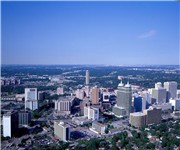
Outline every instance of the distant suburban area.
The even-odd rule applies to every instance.
[[[126,149],[130,150],[149,149],[180,150],[180,94],[179,65],[161,65],[121,66],[99,65],[1,65],[1,149],[4,150],[24,150],[28,149],[33,150],[43,150],[47,149],[58,150],[72,149],[81,150],[110,150]]]

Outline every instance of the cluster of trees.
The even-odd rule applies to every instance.
[[[80,150],[95,150],[99,148],[103,148],[107,149],[111,148],[109,147],[109,143],[104,139],[93,138],[88,141],[89,140],[81,140],[79,141],[77,147],[76,145],[75,149]]]
[[[37,119],[43,115],[43,113],[48,111],[49,109],[54,107],[54,103],[50,103],[52,104],[46,104],[41,107],[38,109],[34,110],[32,114],[33,118]]]
[[[161,146],[164,148],[170,149],[174,149],[175,146],[180,147],[180,140],[176,137],[180,136],[180,120],[176,120],[175,122],[170,121],[168,122],[162,122],[162,123],[158,125],[154,125],[150,126],[150,130],[149,132],[154,136],[158,136],[156,137],[162,140]]]
[[[59,144],[55,144],[45,145],[39,145],[30,149],[31,150],[64,150],[68,148],[69,148],[70,143],[66,142],[67,143],[60,141]]]

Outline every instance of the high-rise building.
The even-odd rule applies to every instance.
[[[38,100],[42,101],[43,100],[45,99],[45,92],[41,91],[38,91]]]
[[[180,98],[178,98],[172,99],[171,97],[170,102],[172,105],[172,109],[175,110],[180,110]]]
[[[118,86],[117,95],[117,103],[113,108],[113,113],[117,116],[129,116],[130,112],[131,114],[132,106],[132,91],[131,86],[128,82],[125,86],[122,84],[122,80],[121,82]]]
[[[92,104],[99,104],[99,89],[97,87],[93,87],[92,90],[91,96],[92,102]]]
[[[25,111],[21,111],[19,112],[18,113],[19,120],[19,124],[20,128],[22,126],[28,126],[30,124],[31,120],[31,112]]]
[[[161,121],[161,117],[162,109],[161,108],[151,107],[153,106],[149,107],[149,109],[143,110],[144,111],[142,112],[146,114],[146,125],[156,123],[160,123]]]
[[[74,98],[69,97],[71,98],[60,99],[55,101],[55,111],[60,114],[68,115],[71,114],[71,109],[74,103]]]
[[[3,115],[3,136],[6,137],[10,137],[15,136],[18,131],[18,112],[16,111],[11,111],[13,112],[9,112]]]
[[[86,85],[89,85],[90,75],[89,76],[89,72],[90,71],[86,70]]]
[[[166,103],[166,89],[163,88],[161,83],[159,82],[155,84],[155,88],[152,89],[152,98],[156,99],[156,103],[160,104],[165,103]]]
[[[135,112],[140,112],[145,109],[146,109],[146,100],[144,99],[140,96],[136,95],[135,97],[134,95],[134,108]]]
[[[92,121],[100,119],[99,118],[99,109],[97,108],[92,107],[88,106],[85,106],[84,109],[84,116],[87,117],[89,118],[87,119],[92,119]]]
[[[58,123],[58,122],[55,121],[54,124],[54,134],[61,140],[65,142],[69,141],[70,139],[70,127],[66,124],[63,122]]]
[[[142,111],[144,112],[140,112],[130,113],[130,121],[129,119],[130,124],[138,128],[143,127],[147,125],[156,123],[157,124],[161,122],[161,108],[152,107],[152,106],[148,109]]]
[[[34,110],[38,109],[38,102],[37,97],[38,99],[37,94],[37,88],[25,88],[25,109],[29,108],[30,110]]]
[[[173,98],[176,98],[177,94],[177,82],[172,81],[170,82],[164,82],[164,88],[166,89],[167,93],[167,101],[168,103],[170,98],[171,98],[175,99]]]

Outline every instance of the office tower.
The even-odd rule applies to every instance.
[[[71,109],[74,103],[74,98],[68,97],[70,98],[62,98],[64,99],[61,98],[55,101],[55,109],[56,113],[67,115],[71,114]]]
[[[164,88],[166,89],[167,93],[167,102],[168,102],[170,98],[176,98],[177,94],[177,82],[172,81],[170,82],[164,82]]]
[[[58,87],[57,90],[57,94],[59,95],[63,95],[64,94],[64,90],[63,87]]]
[[[145,100],[148,106],[149,105],[152,103],[151,100],[151,96],[150,92],[146,91],[143,91],[143,93],[142,91],[140,95],[142,96],[143,100]]]
[[[95,121],[95,122],[92,123],[92,130],[96,132],[97,133],[101,134],[105,134],[105,132],[106,126],[103,124]]]
[[[54,134],[61,140],[65,142],[69,141],[70,139],[70,127],[66,124],[63,122],[58,123],[58,122],[55,121],[54,124]]]
[[[21,111],[19,112],[18,113],[19,120],[19,124],[20,128],[22,126],[28,126],[30,124],[31,120],[31,112],[25,111]]]
[[[156,103],[160,104],[165,103],[166,103],[166,89],[163,88],[160,82],[159,82],[155,84],[155,88],[152,89],[152,98],[156,99]]]
[[[180,98],[180,90],[177,90],[177,96],[175,97]]]
[[[38,105],[37,94],[37,88],[25,88],[25,109],[29,108],[30,110],[34,110],[38,109]]]
[[[146,109],[146,100],[144,99],[140,96],[136,95],[135,97],[134,95],[134,108],[135,112],[139,112],[145,109]]]
[[[136,127],[139,128],[144,127],[146,124],[146,114],[141,112],[136,112],[134,113],[130,113],[130,120],[129,121],[131,125]]]
[[[84,116],[87,117],[89,118],[87,119],[92,119],[92,121],[100,119],[99,118],[99,109],[97,108],[92,107],[88,106],[85,106],[84,109]]]
[[[169,102],[172,104],[172,109],[175,110],[180,110],[180,98],[171,99],[173,98],[171,98]]]
[[[16,111],[11,111],[13,112],[9,112],[3,115],[3,136],[6,137],[12,137],[16,135],[18,131],[18,112]]]
[[[97,87],[93,87],[92,90],[91,96],[92,102],[92,104],[99,104],[99,89]]]
[[[117,103],[113,108],[113,113],[117,116],[129,116],[130,112],[131,114],[132,106],[132,91],[131,86],[128,82],[125,86],[122,84],[122,80],[121,82],[118,86],[117,95]]]
[[[89,77],[89,72],[90,71],[86,70],[86,85],[89,85],[90,75]]]
[[[161,82],[157,82],[156,84],[155,82],[155,88],[157,89],[162,87],[162,83]]]
[[[156,124],[161,122],[161,116],[162,112],[161,108],[156,108],[151,106],[151,107],[148,108],[150,109],[143,110],[143,114],[144,112],[146,115],[146,125],[156,123]]]
[[[38,91],[38,100],[42,101],[43,100],[45,99],[45,92],[41,91]]]

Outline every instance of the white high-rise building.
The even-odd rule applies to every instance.
[[[172,99],[176,98],[177,94],[177,82],[172,81],[170,82],[164,82],[164,88],[166,89],[167,93],[167,100],[168,102],[170,98],[174,98]]]
[[[54,122],[54,134],[61,140],[65,142],[69,141],[70,139],[70,129],[69,125],[68,125],[63,122],[57,123],[59,122]]]
[[[11,137],[15,135],[18,131],[18,112],[9,112],[3,115],[3,136],[6,137]]]
[[[166,89],[163,88],[161,83],[159,82],[155,84],[155,88],[152,89],[152,98],[156,99],[156,102],[159,104],[166,103]]]
[[[99,118],[99,109],[97,108],[92,107],[88,106],[85,106],[84,109],[84,116],[87,117],[89,118],[87,119],[92,119],[94,122],[94,120],[98,120]]]
[[[38,100],[37,93],[37,88],[25,88],[25,109],[28,108],[31,110],[35,110],[38,109],[38,102],[37,98]]]
[[[89,78],[90,80],[89,72],[90,71],[86,70],[86,85],[89,85]]]
[[[170,102],[172,104],[173,108],[173,110],[180,110],[180,98],[178,99],[179,98],[172,99],[171,97]]]

